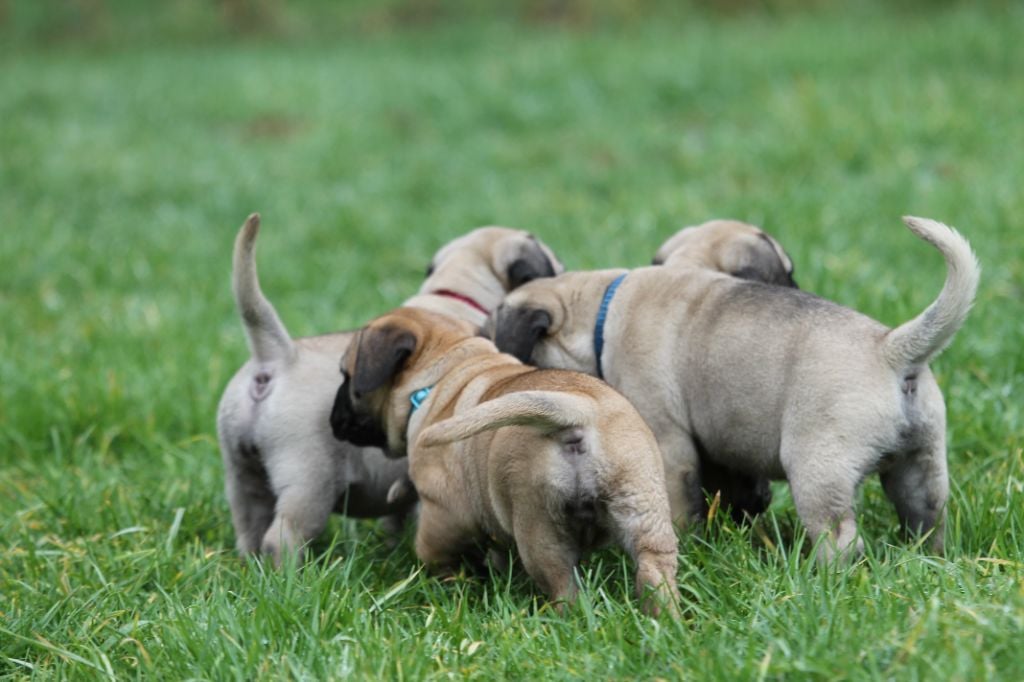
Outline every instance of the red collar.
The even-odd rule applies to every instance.
[[[459,293],[446,289],[431,291],[432,294],[453,298],[462,302],[474,308],[486,316],[488,316],[490,312],[474,299]]]

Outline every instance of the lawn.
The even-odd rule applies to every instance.
[[[961,679],[1019,679],[1024,666],[1024,232],[1024,13],[1019,6],[944,4],[935,9],[641,16],[623,26],[474,21],[314,38],[26,44],[0,54],[0,676],[284,679],[371,678]],[[554,613],[523,574],[434,579],[415,564],[409,533],[393,548],[375,524],[337,518],[317,546],[318,560],[280,571],[236,558],[214,429],[215,406],[226,381],[247,356],[229,285],[230,247],[239,224],[254,209],[264,216],[259,255],[263,286],[294,336],[358,326],[414,291],[435,248],[481,223],[534,230],[571,269],[646,264],[661,241],[682,226],[725,215],[761,224],[788,247],[800,286],[895,326],[932,301],[945,276],[941,256],[901,227],[901,214],[925,215],[955,225],[970,239],[984,267],[977,304],[953,345],[933,365],[948,402],[952,487],[945,557],[903,543],[876,479],[863,486],[859,509],[868,554],[849,568],[829,572],[814,566],[784,485],[778,483],[773,508],[750,529],[717,515],[700,532],[681,535],[679,581],[685,600],[680,622],[645,618],[631,594],[631,567],[619,552],[602,551],[584,565],[581,603],[565,615]]]

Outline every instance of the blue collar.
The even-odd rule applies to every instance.
[[[412,405],[412,411],[410,414],[420,408],[423,403],[427,398],[434,386],[429,386],[417,390],[410,395],[410,401]]]
[[[604,343],[604,327],[610,304],[617,289],[628,273],[624,273],[612,281],[607,287],[599,309],[595,325],[593,342],[597,369],[597,374],[598,378],[604,379],[601,359]]]

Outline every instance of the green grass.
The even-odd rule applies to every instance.
[[[305,44],[237,41],[218,45],[25,48],[0,58],[0,675],[246,679],[476,677],[756,679],[777,678],[1019,679],[1024,629],[1024,352],[1024,125],[1024,12],[955,6],[924,13],[805,14],[636,22],[617,32],[477,23]],[[252,209],[263,213],[260,259],[262,283],[295,336],[357,326],[412,293],[435,247],[473,226],[495,222],[534,230],[573,268],[643,264],[674,229],[720,215],[760,223],[787,245],[803,287],[895,325],[932,301],[943,279],[942,258],[900,226],[900,214],[920,214],[954,224],[972,241],[985,268],[976,307],[954,344],[934,365],[948,404],[953,492],[945,558],[901,543],[894,516],[874,479],[865,485],[859,508],[868,556],[845,571],[816,569],[783,485],[770,513],[750,530],[716,517],[702,535],[681,538],[679,580],[686,602],[680,623],[645,619],[629,592],[631,568],[618,552],[601,552],[585,565],[582,603],[564,617],[551,612],[523,574],[437,580],[419,571],[407,537],[390,549],[372,523],[338,519],[318,545],[319,559],[301,570],[274,571],[236,559],[214,430],[215,401],[246,352],[228,284],[234,232]]]

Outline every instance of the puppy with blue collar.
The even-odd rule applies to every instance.
[[[968,242],[954,230],[932,220],[905,217],[909,230],[940,251],[947,263],[947,280],[937,299],[917,317],[891,329],[859,313],[797,289],[748,280],[723,272],[698,249],[669,248],[660,267],[574,273],[530,284],[509,295],[494,315],[493,332],[498,348],[541,367],[570,369],[601,376],[634,403],[656,436],[665,459],[666,479],[675,520],[687,525],[700,516],[703,501],[699,486],[699,459],[703,456],[745,475],[788,480],[799,515],[822,560],[855,554],[863,548],[854,517],[855,491],[865,476],[877,472],[905,530],[912,534],[931,533],[932,547],[941,551],[948,488],[945,402],[927,363],[949,344],[966,318],[976,292],[980,270]]]
[[[423,310],[403,307],[368,324],[342,358],[343,377],[330,418],[335,437],[360,445],[379,447],[394,457],[408,456],[409,474],[421,498],[415,544],[416,555],[433,569],[448,570],[464,557],[489,546],[516,548],[526,571],[552,601],[570,602],[576,593],[575,568],[586,552],[610,540],[625,549],[636,562],[636,588],[647,612],[675,611],[677,544],[666,493],[662,461],[655,438],[631,404],[602,381],[574,372],[535,369],[502,352],[470,326]]]
[[[779,241],[773,236],[755,225],[732,219],[717,219],[681,229],[665,241],[656,252],[651,264],[672,267],[681,262],[685,267],[697,264],[701,267],[727,274],[737,278],[783,287],[798,288],[794,276],[794,263]],[[767,509],[772,497],[769,477],[754,475],[734,469],[703,452],[699,452],[699,485],[712,499],[717,496],[722,509],[728,511],[736,523],[743,523]],[[683,258],[672,256],[679,253]]]

